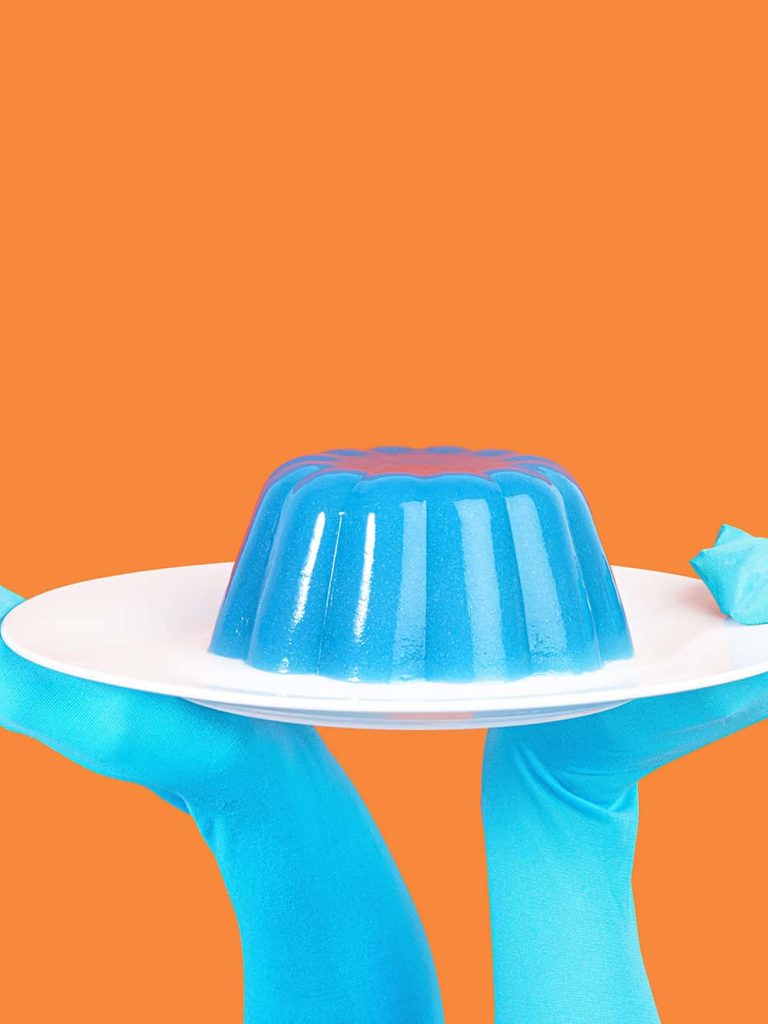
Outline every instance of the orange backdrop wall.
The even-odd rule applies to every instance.
[[[265,474],[285,458],[323,447],[442,443],[513,447],[547,455],[567,465],[585,486],[612,561],[686,573],[688,558],[713,539],[721,520],[768,534],[766,463],[766,8],[760,2],[532,3],[160,3],[33,0],[6,8],[0,46],[3,145],[0,408],[3,438],[0,581],[25,595],[88,576],[233,557]],[[236,925],[213,861],[190,822],[144,791],[96,777],[22,737],[0,736],[0,1018],[15,1021],[238,1023],[241,979]],[[666,768],[644,783],[636,887],[645,956],[665,1024],[763,1019],[767,898],[764,812],[768,726],[760,726]],[[489,930],[478,794],[482,733],[407,734],[329,731],[325,735],[373,810],[420,907],[437,960],[449,1024],[489,1024],[492,1018]]]

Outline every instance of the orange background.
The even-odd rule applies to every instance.
[[[1,285],[3,470],[0,580],[25,595],[88,576],[233,557],[264,476],[281,460],[317,448],[391,443],[516,447],[562,460],[584,484],[612,561],[681,572],[724,520],[766,534],[766,280],[765,5],[757,2],[536,3],[112,3],[31,1],[6,7],[0,49],[4,145]],[[144,791],[95,777],[22,737],[0,736],[3,826],[0,847],[0,1018],[21,1022],[240,1021],[240,970],[235,922],[213,862],[190,822]],[[767,841],[763,821],[767,726],[760,726],[672,765],[645,783],[635,887],[646,960],[665,1024],[755,1020],[763,1016]],[[378,819],[423,914],[439,969],[449,1024],[489,1024],[492,1014],[488,918],[478,794],[482,733],[394,734],[333,731],[325,734]]]

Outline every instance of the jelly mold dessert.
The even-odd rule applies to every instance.
[[[292,460],[275,471],[264,487],[225,594],[209,649],[216,654],[241,659],[260,670],[366,681],[429,680],[443,681],[510,680],[546,671],[575,672],[597,669],[607,660],[629,657],[633,647],[620,599],[583,493],[567,472],[549,460],[502,450],[376,448],[369,451],[337,450]]]

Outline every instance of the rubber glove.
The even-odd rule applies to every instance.
[[[76,762],[98,773],[147,786],[192,815],[216,859],[238,918],[244,963],[246,1024],[431,1024],[442,1020],[437,982],[425,935],[409,895],[380,834],[357,793],[314,729],[268,722],[216,712],[178,699],[103,685],[51,672],[15,655],[0,640],[0,725],[38,739]],[[0,587],[0,618],[21,599]]]
[[[768,675],[676,695],[634,701],[613,710],[578,719],[489,731],[484,758],[483,809],[488,862],[494,960],[496,1020],[503,1024],[650,1024],[659,1020],[641,957],[631,884],[638,815],[638,781],[658,767],[768,716]]]

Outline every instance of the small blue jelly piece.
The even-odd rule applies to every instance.
[[[713,547],[702,550],[690,563],[711,592],[719,608],[724,614],[745,625],[768,624],[768,539],[754,536],[744,531],[726,524],[721,527]]]
[[[262,670],[362,681],[515,679],[545,671],[582,672],[632,654],[631,638],[615,583],[582,492],[566,471],[548,460],[498,449],[475,451],[454,447],[415,448],[391,447],[365,451],[342,449],[292,460],[273,473],[262,492],[223,601],[210,647],[213,653],[241,659]]]

